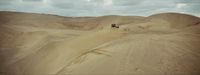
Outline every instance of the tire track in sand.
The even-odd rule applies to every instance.
[[[116,39],[124,35],[124,31],[123,31],[116,29],[104,29],[106,30],[96,31],[98,32],[93,32],[87,35],[81,36],[72,40],[65,42],[67,41],[65,41],[51,45],[45,48],[40,50],[36,53],[28,56],[26,57],[22,60],[17,62],[12,65],[12,70],[14,70],[10,72],[14,72],[18,74],[34,74],[32,73],[41,74],[55,74],[61,70],[66,66],[73,60],[82,54],[95,47],[102,44]]]

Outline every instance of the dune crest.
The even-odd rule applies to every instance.
[[[90,17],[64,17],[52,15],[38,14],[28,13],[6,12],[0,12],[0,62],[0,73],[3,74],[54,74],[62,75],[65,74],[89,74],[87,75],[96,74],[123,74],[121,75],[130,74],[159,74],[157,75],[168,74],[172,75],[179,74],[189,75],[192,74],[200,74],[200,18],[193,16],[185,14],[173,13],[165,13],[152,15],[148,17],[132,16],[119,16],[111,15],[113,16]],[[119,25],[119,28],[112,28],[110,24],[115,24]]]

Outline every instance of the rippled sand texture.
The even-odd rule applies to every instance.
[[[83,74],[93,75],[96,74],[112,74],[114,75],[119,74],[123,75],[128,74],[163,75],[167,74],[169,75],[182,74],[189,75],[196,74],[196,75],[200,74],[200,18],[193,16],[184,14],[172,13],[165,13],[152,15],[148,17],[132,16],[114,16],[88,17],[64,17],[52,15],[38,14],[29,13],[7,12],[0,12],[0,74],[26,74],[56,74],[60,75],[67,74],[76,74],[74,75]],[[113,23],[119,24],[120,28],[111,28],[109,25]]]

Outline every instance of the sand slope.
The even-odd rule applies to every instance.
[[[123,75],[128,74],[159,74],[157,75],[166,74],[172,75],[179,74],[183,74],[187,75],[194,74],[200,74],[200,18],[193,16],[184,14],[172,13],[165,13],[153,15],[148,17],[130,16],[113,16],[91,17],[79,17],[75,18],[71,17],[63,17],[50,15],[34,14],[26,13],[4,12],[0,12],[0,62],[0,73],[3,74],[54,74],[62,75],[65,74],[76,74],[74,75],[83,74],[114,74],[112,75],[119,74]],[[120,29],[111,28],[110,25],[112,23],[116,23],[120,25]]]

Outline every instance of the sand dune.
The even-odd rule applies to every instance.
[[[99,75],[106,74],[112,74],[114,75],[119,74],[123,75],[128,74],[142,74],[146,75],[150,74],[165,75],[169,75],[182,74],[187,75],[200,74],[200,18],[193,16],[185,14],[171,13],[165,13],[152,15],[148,17],[132,16],[118,16],[114,15],[110,16],[92,17],[63,17],[59,16],[51,15],[28,13],[6,12],[0,12],[0,62],[0,73],[3,74],[54,74],[62,75],[65,74],[73,74],[77,75],[82,74],[86,74],[90,75],[99,74]],[[119,29],[109,27],[113,23],[119,24],[120,28]]]

